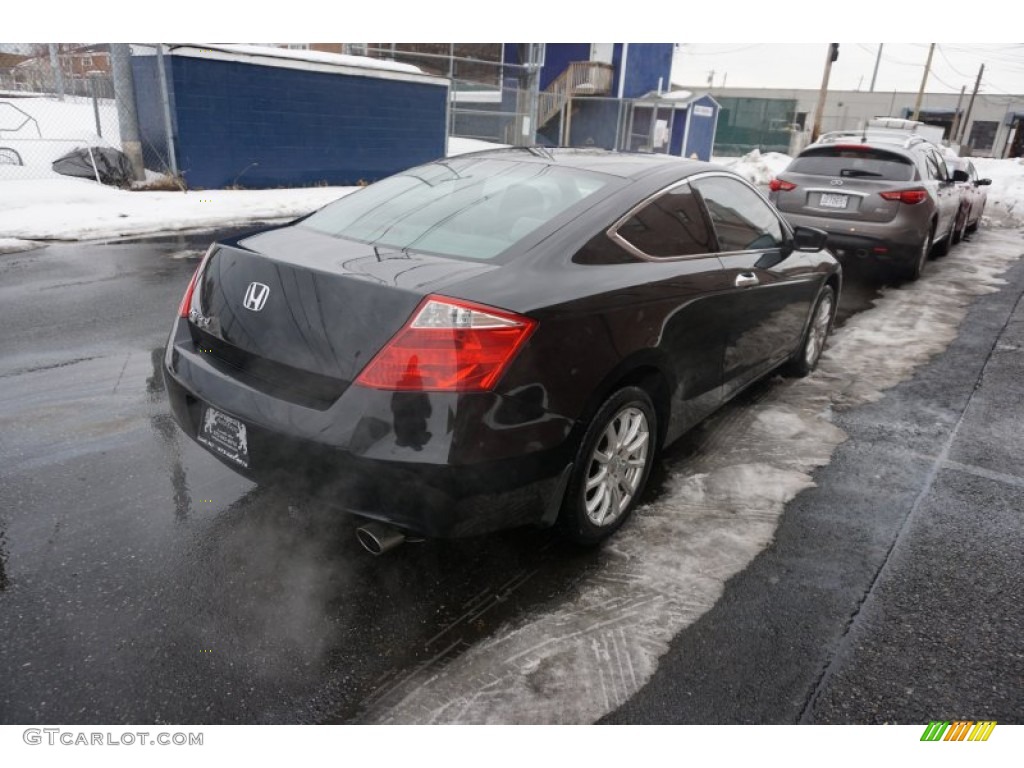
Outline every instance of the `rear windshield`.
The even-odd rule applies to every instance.
[[[298,224],[320,232],[388,248],[409,249],[442,255],[489,260],[606,185],[610,178],[588,172],[539,164],[490,159],[457,158],[415,168],[376,183],[323,208]]]
[[[874,179],[894,181],[910,181],[914,174],[914,166],[910,160],[901,156],[880,150],[865,148],[850,149],[839,147],[827,147],[807,151],[795,159],[786,170],[790,172],[821,176]]]

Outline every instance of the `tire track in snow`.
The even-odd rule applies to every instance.
[[[672,637],[712,607],[722,594],[725,583],[771,543],[785,504],[803,489],[813,486],[811,472],[829,462],[832,452],[847,436],[830,421],[831,410],[873,402],[950,344],[972,300],[999,289],[1000,276],[1018,257],[1022,249],[1019,231],[987,231],[942,260],[930,263],[924,279],[903,287],[884,291],[872,308],[850,318],[833,336],[817,371],[807,379],[782,381],[744,405],[728,407],[697,429],[693,454],[669,461],[666,488],[656,501],[637,510],[632,519],[602,550],[600,567],[558,605],[504,626],[487,639],[440,664],[423,666],[405,681],[387,690],[369,711],[367,720],[394,723],[591,723],[624,702],[649,679]]]

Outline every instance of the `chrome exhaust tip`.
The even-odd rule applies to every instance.
[[[376,522],[371,522],[356,529],[356,538],[366,551],[375,556],[380,556],[396,548],[406,540],[405,534],[398,530],[382,523]]]

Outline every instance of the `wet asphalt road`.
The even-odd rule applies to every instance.
[[[107,244],[57,245],[0,259],[0,607],[0,723],[118,723],[349,722],[422,665],[441,664],[503,623],[562,597],[599,565],[596,554],[567,548],[545,531],[526,530],[469,541],[409,544],[390,557],[372,559],[354,542],[354,520],[310,498],[303,487],[259,489],[230,471],[180,434],[168,415],[158,367],[169,322],[197,260],[212,235]],[[877,288],[854,275],[844,291],[841,319],[868,306]],[[689,450],[684,439],[671,453]]]

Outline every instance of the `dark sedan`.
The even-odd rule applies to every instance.
[[[339,506],[371,520],[358,534],[370,551],[386,551],[408,533],[436,537],[470,535],[525,524],[556,525],[575,542],[598,543],[617,529],[638,503],[657,453],[755,380],[783,365],[798,375],[814,369],[831,326],[840,290],[840,270],[819,230],[790,227],[756,189],[738,176],[713,165],[664,156],[615,154],[597,150],[514,149],[470,154],[413,168],[363,189],[295,222],[213,245],[192,278],[171,331],[164,364],[173,412],[183,430],[229,466],[257,480],[296,470],[312,476]]]

